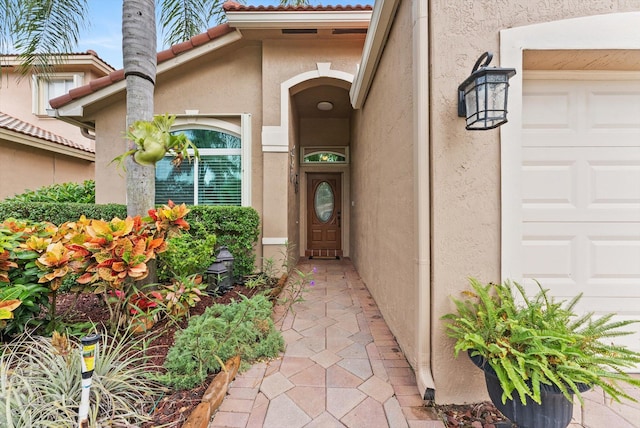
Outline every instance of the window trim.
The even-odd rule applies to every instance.
[[[43,74],[34,74],[32,77],[32,113],[37,116],[48,116],[47,111],[50,98],[48,92],[48,83],[63,80],[73,79],[73,89],[83,85],[85,73],[83,72],[55,72],[57,73]]]
[[[247,113],[241,114],[219,115],[206,115],[194,114],[176,115],[176,119],[171,130],[176,131],[191,129],[203,129],[221,132],[237,136],[241,141],[241,147],[240,151],[241,161],[241,207],[251,206],[251,144],[251,114]],[[237,149],[199,149],[200,153],[205,153],[209,150],[215,150],[217,155],[238,155]],[[240,118],[240,126],[224,120],[225,117],[232,118]],[[197,202],[197,190],[195,189],[195,199]]]

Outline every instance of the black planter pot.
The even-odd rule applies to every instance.
[[[573,402],[568,400],[556,386],[541,385],[541,405],[527,397],[525,405],[520,401],[519,396],[512,400],[508,399],[503,405],[501,397],[503,390],[496,374],[492,367],[480,356],[471,357],[469,352],[470,359],[484,371],[487,388],[491,400],[497,409],[520,428],[566,428],[572,419],[573,409]],[[590,387],[584,384],[577,384],[580,392],[587,391]]]

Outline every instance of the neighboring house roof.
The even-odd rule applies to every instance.
[[[160,51],[157,55],[158,73],[163,71],[162,65],[168,61],[213,41],[219,40],[224,36],[231,33],[237,33],[239,28],[285,28],[304,28],[317,25],[328,26],[367,28],[371,17],[372,7],[359,5],[355,6],[245,6],[228,0],[223,6],[229,22],[221,24],[193,37],[187,41],[172,46],[166,50]],[[80,99],[125,80],[124,69],[111,72],[105,76],[92,81],[88,84],[71,90],[66,94],[50,100],[50,104],[53,109],[58,109]],[[252,17],[252,12],[260,12],[259,26]],[[295,17],[304,14],[309,15],[310,11],[314,19],[301,19]],[[249,18],[233,18],[236,12],[241,15]],[[345,18],[345,14],[351,14],[349,18]],[[270,18],[265,17],[273,12]],[[334,16],[335,11],[340,14]],[[237,39],[241,37],[239,33]]]
[[[80,52],[59,54],[55,54],[56,57],[65,58],[63,62],[55,64],[49,64],[52,66],[57,66],[65,68],[72,68],[89,66],[96,70],[100,74],[106,74],[114,70],[114,67],[106,62],[93,50],[88,50],[85,52]],[[13,53],[0,55],[0,66],[5,67],[14,67],[19,66],[23,63],[18,54]]]
[[[73,156],[83,158],[94,161],[95,150],[77,143],[7,114],[0,112],[0,136],[7,140],[21,142],[33,146]],[[27,138],[16,138],[20,136]]]

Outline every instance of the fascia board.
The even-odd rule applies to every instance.
[[[65,118],[73,118],[80,119],[83,115],[84,108],[94,103],[107,98],[117,93],[126,89],[126,80],[121,80],[110,85],[102,89],[70,102],[57,109],[55,116],[64,121],[69,121]],[[194,59],[207,54],[239,40],[243,37],[238,30],[220,37],[201,46],[196,47],[177,56],[164,61],[157,66],[157,74],[161,74]],[[93,125],[85,124],[88,128],[93,129]]]
[[[264,29],[298,29],[313,28],[317,29],[322,28],[368,28],[372,15],[372,11],[325,11],[303,12],[281,11],[267,12],[263,11],[251,12],[246,11],[238,12],[232,12],[230,11],[226,13],[228,23],[231,27],[241,29],[257,28]]]
[[[51,152],[53,152],[89,161],[95,162],[95,154],[81,150],[61,145],[34,137],[3,129],[0,129],[0,140],[5,140],[13,143],[20,144],[32,147]]]
[[[380,0],[375,2],[370,26],[364,44],[362,59],[350,91],[350,95],[351,103],[354,109],[359,109],[363,106],[369,90],[389,33],[396,10],[400,0]]]
[[[81,68],[92,67],[106,75],[113,71],[113,68],[102,60],[95,57],[95,56],[87,54],[72,54],[70,55],[64,55],[60,62],[52,63],[50,67],[54,68],[63,66],[67,68],[70,67],[83,67]],[[0,57],[0,65],[12,67],[17,67],[21,65],[21,62],[18,56],[14,55],[5,55]]]

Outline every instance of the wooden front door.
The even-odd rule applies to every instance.
[[[305,254],[310,257],[342,257],[341,236],[341,175],[337,173],[313,173],[307,175],[307,248]]]

